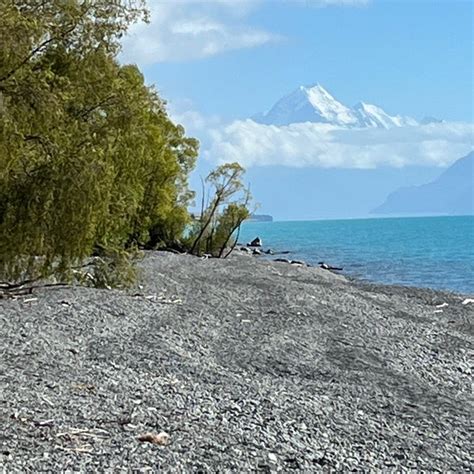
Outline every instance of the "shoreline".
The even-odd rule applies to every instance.
[[[467,298],[474,298],[474,291],[470,292],[464,292],[456,290],[437,288],[426,286],[419,286],[415,284],[410,285],[408,284],[388,283],[367,279],[361,276],[354,276],[348,273],[342,267],[342,270],[330,270],[324,269],[324,270],[343,277],[348,281],[356,285],[359,284],[364,285],[393,287],[401,290],[405,289],[424,290]],[[277,262],[286,263],[290,265],[297,265],[301,264],[309,268],[317,268],[322,269],[319,264],[312,264],[302,260],[292,261],[289,258],[287,262],[273,258],[281,254],[291,256],[292,251],[277,251],[273,254],[267,254],[264,252],[260,255],[252,255],[241,250],[244,247],[251,249],[253,248],[239,244],[239,248],[234,249],[234,253],[238,255],[245,255],[263,259],[270,262]]]
[[[450,219],[443,216],[438,221],[424,218],[411,220],[403,218],[398,223],[390,219],[318,221],[284,221],[269,223],[246,223],[241,233],[242,241],[246,242],[259,235],[265,244],[275,249],[288,249],[294,251],[292,258],[304,260],[314,265],[322,260],[335,266],[344,267],[345,274],[367,281],[377,283],[430,288],[466,294],[474,295],[474,256],[471,243],[474,230],[474,216],[457,216]]]
[[[472,396],[469,353],[472,349],[474,304],[462,305],[463,296],[440,291],[351,281],[330,271],[235,255],[226,260],[199,258],[162,252],[146,252],[141,268],[140,286],[128,291],[76,287],[41,290],[21,298],[0,300],[0,336],[5,342],[0,367],[0,414],[5,426],[1,439],[0,467],[6,470],[109,469],[143,469],[171,471],[260,470],[270,472],[372,469],[463,470],[471,468],[469,430]],[[141,441],[144,433],[169,434],[169,444],[161,445]]]
[[[454,290],[434,288],[433,287],[412,285],[407,285],[391,283],[386,283],[377,281],[367,280],[357,277],[349,275],[344,274],[345,278],[351,283],[355,285],[367,286],[376,287],[392,287],[401,291],[405,290],[408,291],[412,290],[432,292],[438,294],[444,294],[447,296],[452,296],[465,299],[469,299],[474,297],[474,292],[468,293],[463,292]]]

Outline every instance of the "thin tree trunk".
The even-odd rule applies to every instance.
[[[211,222],[214,215],[217,209],[220,204],[221,199],[220,196],[218,196],[212,208],[209,216],[204,225],[202,226],[198,235],[194,241],[189,253],[193,254],[195,250],[197,245],[201,239],[208,227]]]
[[[219,254],[219,258],[222,258],[222,256],[229,241],[232,236],[232,235],[237,229],[237,235],[235,241],[232,246],[230,250],[225,254],[224,259],[228,257],[234,249],[237,244],[240,235],[241,225],[243,221],[240,221],[233,229],[231,233],[229,235],[222,247]]]

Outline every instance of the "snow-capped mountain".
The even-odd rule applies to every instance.
[[[360,102],[353,107],[358,118],[359,126],[366,127],[387,128],[418,125],[417,121],[411,117],[395,116],[390,116],[381,108],[375,105]]]
[[[417,121],[413,118],[400,116],[391,116],[378,106],[360,102],[352,108],[348,107],[337,100],[325,89],[321,85],[317,84],[309,87],[301,86],[293,92],[279,100],[267,113],[256,115],[253,120],[260,123],[280,126],[303,122],[326,123],[339,126],[354,128],[364,128],[369,127],[386,128],[417,125]]]

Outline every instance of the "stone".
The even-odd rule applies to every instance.
[[[143,442],[147,442],[158,445],[162,445],[163,446],[169,444],[170,438],[169,434],[165,432],[161,432],[157,434],[156,434],[148,432],[137,437],[138,441]]]
[[[262,240],[258,236],[254,239],[248,244],[246,245],[253,247],[261,247],[263,244]]]

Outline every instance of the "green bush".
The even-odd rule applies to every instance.
[[[115,284],[119,279],[117,269],[124,268],[124,249],[151,243],[158,245],[178,240],[189,221],[187,207],[192,196],[186,180],[198,154],[198,141],[185,136],[184,128],[172,123],[166,113],[165,104],[153,89],[145,85],[138,67],[118,64],[119,40],[131,22],[147,17],[141,1],[124,0],[112,2],[108,0],[48,0],[0,0],[0,281],[10,282],[52,275],[71,280],[73,267],[79,265],[99,247],[107,253],[106,263],[100,272],[112,271]]]
[[[201,214],[199,219],[195,219],[187,238],[187,244],[189,248],[189,252],[197,255],[208,254],[218,257],[226,257],[231,249],[235,246],[236,240],[235,234],[239,232],[241,224],[250,216],[249,205],[251,198],[249,190],[245,188],[242,179],[245,170],[237,163],[228,163],[220,166],[210,173],[205,181],[211,188],[212,195],[206,206],[205,201],[205,186],[203,186],[203,198]]]

